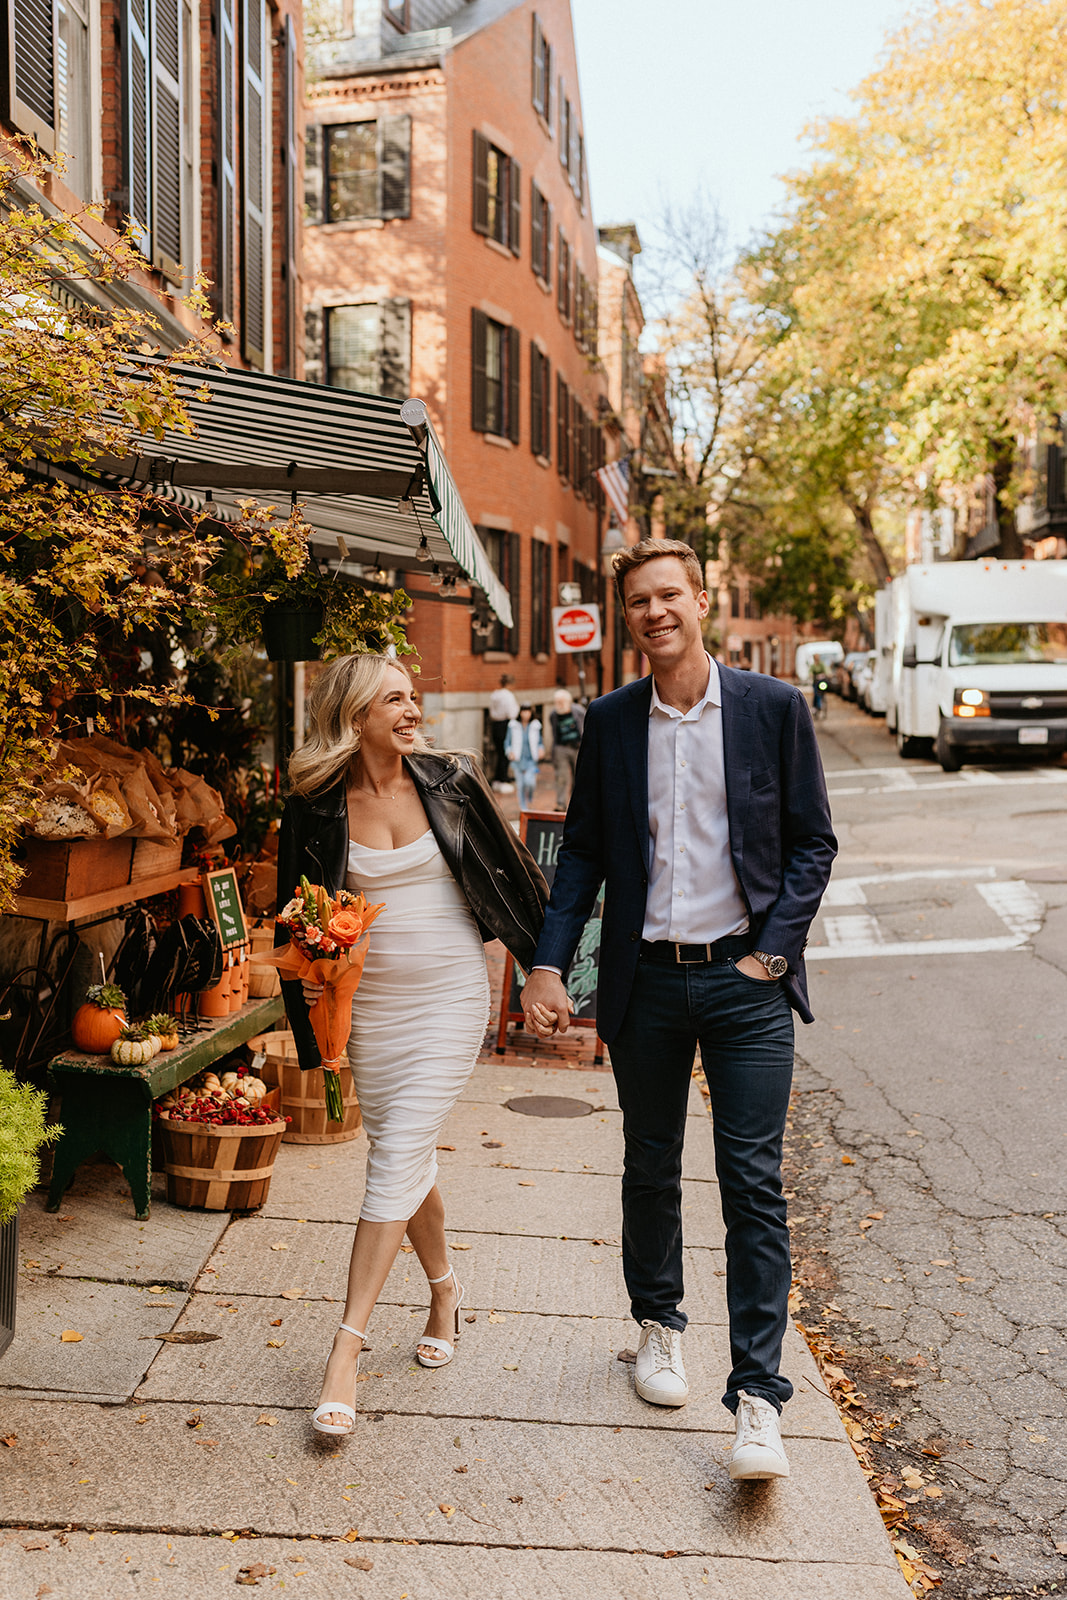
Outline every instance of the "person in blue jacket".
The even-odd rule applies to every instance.
[[[605,895],[596,1015],[598,1031],[609,1048],[624,1120],[623,1264],[633,1317],[642,1326],[634,1376],[638,1394],[651,1403],[680,1406],[689,1396],[683,1360],[681,1169],[687,1102],[697,1044],[710,1093],[727,1260],[726,1288],[732,1365],[723,1400],[736,1418],[729,1474],[739,1479],[789,1476],[778,1417],[793,1388],[779,1369],[792,1272],[780,1167],[793,1064],[793,1013],[810,1022],[803,957],[807,934],[829,877],[836,846],[812,719],[801,691],[777,679],[720,665],[706,652],[700,626],[709,609],[700,562],[688,544],[646,539],[614,555],[615,581],[629,631],[651,666],[651,674],[592,702],[588,710],[549,906],[521,1004],[529,1027],[542,1038],[567,1028],[569,1002],[562,981],[602,883]]]

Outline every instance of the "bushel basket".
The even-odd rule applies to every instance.
[[[217,1125],[165,1119],[159,1121],[164,1147],[167,1200],[178,1207],[213,1210],[252,1210],[261,1207],[267,1198],[274,1164],[285,1127],[284,1120],[259,1126]]]
[[[291,1033],[275,1030],[248,1040],[248,1046],[266,1057],[259,1073],[267,1084],[280,1087],[282,1113],[289,1118],[283,1143],[330,1144],[351,1141],[357,1137],[363,1124],[350,1069],[346,1064],[340,1071],[342,1098],[345,1109],[345,1120],[340,1124],[328,1121],[326,1116],[324,1078],[321,1068],[303,1073],[299,1065],[295,1041]]]

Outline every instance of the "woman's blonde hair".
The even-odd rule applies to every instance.
[[[317,677],[308,696],[306,707],[308,726],[304,745],[290,757],[288,770],[291,792],[308,798],[330,787],[352,764],[360,748],[363,724],[369,709],[380,692],[389,668],[396,668],[413,682],[411,673],[398,659],[382,654],[358,654],[337,658]],[[413,748],[422,753],[432,748],[426,739],[416,732]]]

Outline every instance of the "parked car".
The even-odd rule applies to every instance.
[[[844,655],[843,659],[836,665],[831,676],[831,686],[843,699],[855,701],[857,697],[854,679],[854,670],[866,657],[867,651],[851,651]]]
[[[875,667],[878,660],[878,654],[875,650],[863,653],[852,669],[851,680],[854,698],[864,711],[870,714],[872,709],[870,697],[874,679]]]

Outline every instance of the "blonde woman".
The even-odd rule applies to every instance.
[[[452,1360],[463,1292],[448,1259],[435,1150],[441,1129],[473,1069],[489,1019],[489,996],[483,942],[498,937],[524,969],[529,969],[548,894],[543,875],[504,818],[473,756],[433,752],[419,732],[421,714],[411,677],[397,661],[381,654],[336,659],[317,679],[308,699],[308,738],[289,763],[291,794],[282,817],[279,854],[279,904],[288,900],[303,873],[333,893],[345,885],[386,906],[374,926],[360,988],[355,995],[349,1058],[369,1140],[366,1191],[354,1241],[344,1314],[335,1336],[313,1425],[319,1432],[344,1435],[355,1425],[355,1381],[367,1324],[406,1232],[430,1281],[431,1311],[416,1353],[422,1366],[440,1367]],[[303,1069],[316,1068],[320,1059],[307,1013],[319,989],[288,980],[282,988]]]

